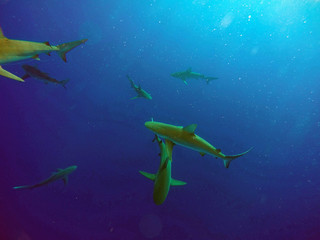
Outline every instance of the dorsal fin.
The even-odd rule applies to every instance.
[[[1,26],[0,29],[0,38],[6,38],[3,33]]]
[[[183,130],[189,133],[194,134],[194,132],[197,126],[197,124],[193,124],[183,127]]]
[[[187,72],[191,72],[192,70],[192,68],[190,67],[185,71]]]

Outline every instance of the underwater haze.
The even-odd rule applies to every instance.
[[[74,0],[0,0],[0,25],[6,38],[40,42],[49,41],[52,46],[82,39],[89,40],[68,53],[65,64],[56,53],[39,55],[40,62],[32,58],[0,65],[7,71],[19,77],[24,75],[23,63],[33,66],[60,81],[69,79],[65,89],[59,84],[46,83],[31,77],[22,82],[0,76],[0,167],[0,240],[129,240],[133,239],[182,240],[320,240],[320,107],[320,0],[249,0],[245,1],[225,0],[142,0],[138,1]],[[179,126],[197,125],[195,133],[228,155],[239,154],[253,147],[250,152],[232,162],[227,170],[221,160],[178,145],[173,148],[172,163],[172,178],[187,182],[185,186],[172,186],[164,204],[156,205],[153,201],[153,182],[141,175],[139,171],[157,173],[160,160],[158,143],[152,142],[154,135],[143,123],[152,120]],[[38,183],[47,178],[59,168],[64,169],[73,165],[79,168],[70,174],[67,186],[60,180],[32,190],[19,190],[12,187]],[[205,79],[188,79],[187,84],[170,74],[190,69],[194,72],[219,79],[206,83]],[[127,75],[141,88],[151,94],[152,99],[134,98],[137,94],[128,81]]]

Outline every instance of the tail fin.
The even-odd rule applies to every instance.
[[[234,155],[225,156],[224,160],[223,158],[224,162],[224,166],[227,168],[228,168],[232,160],[242,156],[244,155],[253,149],[253,147],[250,148],[250,149],[240,154]]]
[[[133,81],[129,76],[130,75],[126,75],[126,76],[130,82],[132,88],[135,88],[136,87]]]
[[[219,78],[213,77],[205,77],[206,83],[209,84],[209,82],[213,80],[217,80]]]
[[[66,90],[66,84],[71,80],[68,79],[60,81],[60,83]]]
[[[66,57],[66,53],[67,53],[73,49],[81,44],[85,43],[88,39],[84,39],[82,40],[81,40],[65,43],[57,46],[59,49],[58,53],[60,57],[61,57],[63,61],[67,62]]]
[[[18,186],[12,188],[14,189],[32,189],[33,187],[33,185],[26,185],[24,186]]]

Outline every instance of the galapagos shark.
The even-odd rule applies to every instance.
[[[62,179],[65,185],[68,183],[68,175],[70,174],[77,169],[77,166],[73,165],[75,166],[71,166],[64,169],[57,169],[57,172],[53,172],[51,176],[48,178],[44,180],[39,183],[33,185],[29,185],[13,187],[13,189],[31,189],[43,186],[58,180]]]
[[[181,72],[176,72],[171,74],[172,77],[178,78],[182,80],[187,86],[187,79],[202,79],[206,80],[206,81],[208,85],[211,80],[215,80],[219,78],[213,77],[208,77],[202,74],[194,72],[193,73],[191,68],[189,68],[185,71]]]
[[[76,41],[70,42],[55,46],[51,46],[48,41],[43,43],[19,40],[14,40],[6,38],[0,26],[0,76],[1,75],[8,78],[23,82],[23,79],[5,70],[1,66],[2,65],[8,63],[14,62],[31,58],[39,60],[39,54],[44,53],[50,55],[51,52],[57,52],[60,57],[66,62],[66,54],[73,49],[81,44],[85,43],[88,39],[84,39]]]
[[[62,80],[60,81],[55,79],[51,77],[46,73],[42,72],[36,67],[25,64],[21,67],[25,70],[26,74],[21,78],[24,80],[30,77],[32,77],[44,81],[44,83],[48,84],[49,82],[52,83],[62,85],[66,90],[66,86],[65,85],[69,82],[68,78],[67,80]]]
[[[157,173],[155,174],[148,173],[143,171],[139,171],[142,175],[154,181],[154,186],[153,197],[154,203],[158,205],[162,204],[165,200],[169,192],[170,186],[179,186],[184,185],[187,183],[182,181],[176,180],[171,178],[172,151],[174,144],[172,141],[168,140],[162,141],[156,134],[155,139],[157,141],[160,148],[160,155],[161,159],[159,168]]]
[[[136,91],[137,95],[137,96],[130,99],[135,99],[140,97],[145,98],[151,100],[152,98],[150,94],[144,90],[142,89],[140,85],[139,86],[135,85],[132,79],[127,75],[127,77],[131,84],[131,87]]]
[[[249,152],[252,148],[242,153],[235,155],[226,155],[221,152],[221,150],[214,147],[209,143],[205,140],[194,133],[197,126],[196,124],[192,124],[185,127],[177,126],[172,125],[164,123],[152,121],[148,121],[144,123],[146,127],[153,132],[164,139],[172,141],[172,142],[199,152],[203,156],[207,154],[223,159],[225,168],[228,168],[232,160],[239,157],[244,155]]]

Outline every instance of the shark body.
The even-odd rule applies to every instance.
[[[202,156],[207,154],[223,159],[225,168],[228,168],[232,160],[241,156],[249,152],[252,148],[240,154],[234,155],[226,155],[221,152],[221,150],[216,148],[199,136],[194,133],[197,126],[196,124],[192,124],[186,127],[176,126],[159,122],[147,121],[145,124],[146,127],[153,132],[164,139],[172,141],[172,142],[194,150],[199,152]]]
[[[213,77],[208,77],[202,74],[194,72],[193,73],[191,68],[189,68],[185,71],[181,72],[176,72],[171,74],[172,78],[173,77],[181,79],[187,86],[187,80],[190,79],[202,79],[206,80],[206,81],[208,85],[211,80],[215,80],[219,78]]]
[[[21,67],[25,70],[26,74],[21,78],[24,80],[30,77],[32,77],[41,80],[47,84],[50,82],[51,83],[62,85],[65,89],[67,87],[65,86],[68,82],[70,80],[62,80],[60,81],[53,78],[48,75],[48,74],[41,71],[37,68],[26,64]]]
[[[63,169],[57,169],[57,172],[53,172],[51,176],[48,178],[44,180],[39,183],[32,185],[28,185],[13,187],[13,189],[31,189],[47,185],[48,184],[61,179],[62,181],[63,179],[65,186],[68,182],[68,175],[70,174],[77,169],[77,166],[70,166],[70,167]]]
[[[176,180],[171,178],[172,151],[174,144],[172,141],[168,140],[163,141],[156,135],[155,139],[156,139],[159,145],[160,149],[160,157],[161,155],[160,165],[157,173],[153,174],[141,171],[139,171],[142,175],[154,181],[153,199],[155,204],[159,205],[164,202],[169,192],[170,186],[179,186],[187,184],[182,181]]]
[[[152,98],[150,94],[143,89],[142,89],[140,85],[138,86],[135,84],[134,83],[132,79],[127,75],[127,77],[130,82],[132,88],[136,91],[137,95],[136,97],[130,98],[132,99],[141,98],[139,97],[145,98],[151,100]]]
[[[66,62],[66,53],[73,49],[81,44],[86,43],[87,39],[80,40],[62,44],[55,46],[51,46],[48,41],[43,43],[37,42],[26,41],[20,40],[14,40],[6,38],[3,33],[1,27],[0,29],[0,75],[9,78],[19,81],[23,82],[23,79],[5,70],[1,66],[2,65],[8,63],[15,62],[31,58],[39,60],[39,54],[44,53],[50,55],[51,52],[57,52],[60,57]]]

